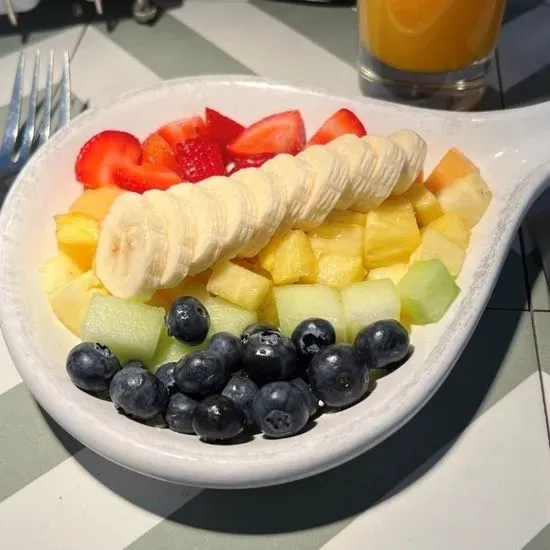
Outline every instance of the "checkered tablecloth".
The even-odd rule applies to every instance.
[[[550,449],[545,403],[550,399],[550,297],[529,227],[525,223],[507,260],[492,299],[466,351],[441,389],[412,421],[379,446],[350,463],[322,475],[280,487],[242,491],[198,490],[159,482],[122,469],[90,452],[56,425],[35,403],[20,379],[0,338],[0,550],[320,550],[550,550]],[[356,12],[348,7],[331,8],[258,0],[191,0],[162,16],[154,26],[139,26],[131,19],[126,2],[106,2],[107,22],[94,21],[90,12],[54,10],[47,0],[39,13],[22,15],[17,30],[0,18],[0,106],[8,103],[13,72],[20,48],[70,50],[75,113],[132,88],[147,86],[166,78],[213,73],[258,74],[309,85],[321,85],[345,94],[358,94],[356,70]],[[502,109],[550,98],[550,7],[539,1],[515,0],[509,5],[496,62],[482,109]],[[532,226],[539,238],[545,215],[534,216]],[[0,107],[0,125],[7,108]]]

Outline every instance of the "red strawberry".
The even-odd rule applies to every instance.
[[[225,174],[225,165],[222,152],[217,142],[211,138],[204,136],[200,136],[193,139],[189,139],[181,143],[176,146],[176,161],[178,165],[178,175],[186,182],[194,183],[212,176]]]
[[[169,143],[158,133],[153,133],[143,142],[142,163],[147,164],[151,164],[163,166],[176,172],[177,166],[173,150]]]
[[[111,130],[107,130],[97,134],[87,141],[80,150],[75,165],[75,178],[87,188],[96,188],[115,184],[113,173],[116,168],[129,164],[138,164],[141,157],[141,145],[137,138],[126,132]]]
[[[271,115],[251,125],[226,148],[233,158],[242,157],[249,157],[263,153],[270,153],[274,154],[283,153],[296,154],[303,149],[305,142],[305,132],[303,120],[299,111],[294,110]]]
[[[354,113],[347,109],[340,109],[324,122],[320,129],[317,131],[309,141],[307,146],[316,144],[321,145],[325,144],[342,135],[349,134],[354,134],[360,137],[367,133],[363,124]]]
[[[142,193],[151,189],[156,189],[165,190],[172,186],[181,182],[180,177],[174,172],[164,167],[151,164],[146,164],[142,165],[127,165],[117,168],[114,172],[114,178],[116,183],[120,188],[138,193]]]
[[[205,125],[203,119],[199,116],[194,116],[189,118],[169,123],[158,129],[157,133],[161,135],[171,146],[174,150],[177,144],[189,139],[196,137],[205,131]]]
[[[206,131],[208,136],[216,140],[223,149],[239,135],[244,131],[244,126],[212,109],[205,107],[205,113]]]
[[[272,153],[263,153],[250,157],[236,158],[234,161],[234,165],[228,174],[229,175],[233,174],[239,170],[244,168],[255,167],[257,168],[261,166],[267,161],[276,156]]]

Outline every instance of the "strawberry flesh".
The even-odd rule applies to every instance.
[[[206,107],[205,110],[205,125],[207,135],[218,142],[221,148],[224,149],[228,144],[236,139],[244,130],[244,126],[233,120],[210,108]]]
[[[200,116],[194,116],[189,118],[169,123],[158,129],[157,133],[167,141],[174,150],[177,144],[196,137],[204,133],[205,131],[205,124],[203,120]]]
[[[331,141],[336,138],[346,134],[354,134],[360,137],[367,135],[365,127],[354,113],[344,108],[339,110],[326,120],[321,127],[313,136],[309,141],[307,145],[323,145]]]
[[[122,166],[139,164],[142,152],[141,145],[138,139],[131,134],[122,131],[106,130],[95,135],[83,145],[79,152],[75,165],[75,178],[87,188],[97,188],[116,184],[113,174],[115,170]]]
[[[265,153],[277,154],[281,153],[296,154],[303,149],[305,142],[305,131],[303,119],[299,111],[295,110],[279,113],[269,116],[253,124],[246,129],[232,142],[228,145],[227,149],[232,158],[249,157]]]
[[[178,167],[178,175],[186,182],[196,183],[209,177],[217,175],[225,175],[225,164],[222,151],[217,143],[214,139],[204,136],[199,136],[180,143],[176,146],[176,160]]]
[[[144,142],[142,148],[142,164],[152,164],[166,167],[174,171],[178,170],[173,149],[168,142],[159,133],[152,133]]]
[[[172,186],[181,182],[180,177],[173,171],[161,166],[150,164],[142,165],[127,165],[119,167],[114,172],[114,178],[117,186],[128,191],[140,193],[153,189],[165,190]]]
[[[248,157],[236,158],[233,162],[234,166],[228,173],[229,176],[234,173],[244,168],[248,168],[252,167],[259,168],[266,162],[275,156],[273,153],[264,153]]]

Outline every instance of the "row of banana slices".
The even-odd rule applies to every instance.
[[[423,166],[427,150],[425,141],[412,130],[401,130],[387,137],[344,135],[325,145],[310,146],[295,156],[280,153],[261,167],[242,169],[229,177],[215,176],[193,185],[186,183],[176,185],[165,191],[151,190],[142,195],[129,192],[117,198],[103,224],[97,250],[95,267],[97,275],[109,292],[121,298],[148,299],[157,289],[174,287],[186,277],[201,272],[220,260],[255,256],[271,239],[277,231],[292,228],[309,230],[319,226],[333,209],[365,212],[378,206],[391,195],[399,195],[405,192],[415,180]]]

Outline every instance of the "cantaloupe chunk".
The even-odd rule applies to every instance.
[[[95,189],[86,189],[73,203],[69,209],[69,213],[77,213],[84,214],[98,221],[102,221],[106,216],[116,198],[125,192],[124,190],[114,186],[108,186]]]
[[[458,149],[453,147],[446,153],[424,183],[427,188],[433,193],[437,194],[440,190],[457,179],[473,174],[479,174],[479,168],[472,162]]]

